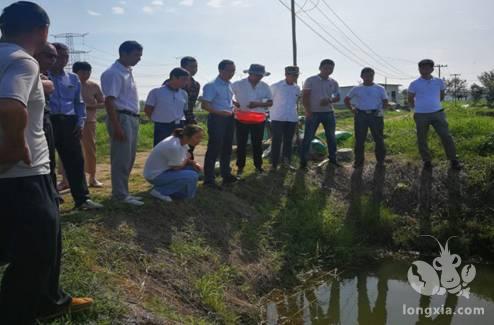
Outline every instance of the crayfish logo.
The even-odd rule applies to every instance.
[[[441,244],[434,236],[424,235],[425,236],[434,238],[439,245],[440,249],[440,255],[433,260],[432,266],[425,261],[414,261],[408,270],[408,279],[410,284],[415,291],[422,295],[430,296],[437,295],[443,295],[447,293],[454,294],[458,296],[462,296],[468,299],[470,294],[470,289],[467,285],[473,281],[476,275],[476,269],[474,265],[470,264],[465,265],[461,270],[461,274],[458,272],[461,265],[461,256],[451,253],[448,247],[448,243],[452,236],[448,239],[444,247]]]

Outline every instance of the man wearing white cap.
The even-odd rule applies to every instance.
[[[238,170],[237,175],[241,175],[245,166],[246,158],[246,150],[249,134],[250,132],[253,151],[254,164],[257,172],[262,173],[262,143],[267,109],[273,105],[272,96],[269,85],[260,80],[264,77],[271,74],[266,71],[264,66],[259,64],[252,64],[249,69],[243,72],[249,74],[249,76],[232,84],[232,89],[235,95],[236,115],[235,113],[236,125],[237,151],[237,164]]]

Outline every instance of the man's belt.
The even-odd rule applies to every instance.
[[[116,109],[117,113],[131,116],[135,117],[139,117],[140,115],[136,113],[132,112],[128,110],[117,110]]]

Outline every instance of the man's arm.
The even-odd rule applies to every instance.
[[[355,106],[354,108],[351,102],[351,97],[347,96],[346,96],[344,100],[344,103],[347,108],[354,113],[356,112]]]
[[[227,111],[217,110],[212,107],[211,102],[205,101],[206,100],[201,100],[201,105],[202,109],[212,114],[218,115],[221,116],[231,116],[232,114],[232,112]]]
[[[88,108],[95,109],[101,109],[105,108],[105,99],[100,87],[99,86],[99,85],[95,83],[94,86],[96,90],[94,97],[94,98],[96,101],[96,103],[94,104],[89,104],[91,105],[86,104],[87,109]]]
[[[107,96],[105,99],[105,105],[107,113],[113,132],[112,131],[112,136],[115,140],[120,141],[125,141],[125,134],[122,128],[118,119],[117,112],[117,107],[115,103],[115,97],[111,96]]]
[[[387,99],[383,99],[383,109],[388,109],[389,107],[389,100]]]
[[[441,90],[440,95],[440,101],[444,101],[445,97],[445,90]]]
[[[151,116],[154,110],[154,106],[153,106],[146,104],[144,108],[145,115],[150,119],[151,119]]]
[[[0,145],[0,164],[14,164],[21,161],[29,165],[31,162],[29,150],[24,134],[24,131],[27,126],[28,118],[28,113],[26,107],[19,101],[11,99],[0,99],[0,130],[2,131],[4,140]]]
[[[304,89],[302,93],[302,102],[305,110],[305,114],[306,118],[311,118],[312,114],[310,109],[311,105],[310,97],[311,91],[310,89]]]
[[[410,107],[411,108],[415,108],[415,93],[408,92],[408,103]]]
[[[76,78],[75,92],[74,99],[74,111],[78,118],[77,128],[73,132],[77,135],[75,136],[81,137],[82,135],[82,130],[84,126],[86,118],[86,107],[84,102],[82,98],[81,89],[81,84],[78,78]]]

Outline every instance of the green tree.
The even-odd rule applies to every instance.
[[[494,70],[490,70],[492,71],[483,72],[478,78],[480,82],[481,82],[485,89],[485,94],[487,102],[487,103],[490,107],[494,107]]]
[[[455,99],[457,99],[466,98],[467,94],[467,81],[458,77],[454,77],[446,80],[446,93],[450,95]]]
[[[482,98],[482,94],[483,96],[484,91],[483,87],[474,83],[474,84],[471,85],[470,90],[471,95],[474,102],[476,105]]]

